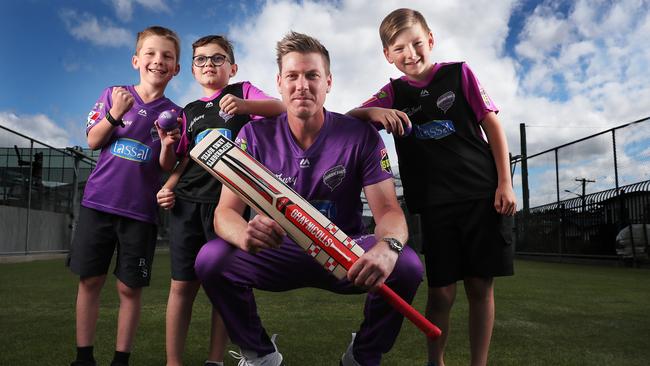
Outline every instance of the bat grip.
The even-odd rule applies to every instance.
[[[382,295],[385,300],[414,324],[430,339],[437,339],[441,334],[441,330],[433,324],[391,289],[386,285],[384,284],[379,288],[378,293]]]

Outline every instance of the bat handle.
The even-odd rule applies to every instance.
[[[437,339],[441,334],[441,330],[427,319],[390,288],[384,284],[379,288],[378,293],[382,295],[385,300],[414,324],[430,339]]]

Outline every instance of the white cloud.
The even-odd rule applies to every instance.
[[[157,12],[161,12],[170,13],[171,11],[169,7],[166,4],[164,0],[112,0],[113,5],[115,9],[116,14],[121,20],[126,21],[130,21],[132,18],[134,10],[134,2],[145,8],[152,11]]]
[[[19,115],[9,111],[0,111],[0,125],[54,147],[70,146],[70,137],[68,132],[57,123],[44,114],[28,115]],[[20,147],[30,147],[30,140],[2,129],[0,132],[0,146],[11,146],[16,145]],[[34,147],[38,148],[43,147],[41,144],[35,143]]]
[[[76,10],[65,9],[60,12],[60,16],[64,23],[69,33],[75,38],[79,40],[84,40],[100,46],[119,47],[125,46],[130,47],[134,44],[134,38],[129,30],[112,25],[110,21],[106,20],[99,21],[95,16],[87,13],[79,14]]]
[[[277,70],[274,47],[277,41],[290,30],[307,33],[321,40],[329,50],[332,58],[333,87],[325,106],[332,111],[344,112],[359,104],[400,72],[384,60],[378,33],[379,23],[391,11],[400,7],[414,8],[422,12],[433,32],[436,43],[432,53],[432,61],[467,61],[500,109],[499,117],[506,131],[511,152],[519,155],[519,123],[527,123],[528,154],[533,154],[650,115],[650,20],[650,6],[648,0],[625,0],[614,2],[602,0],[581,0],[574,2],[543,0],[531,14],[516,13],[519,1],[455,1],[451,0],[421,1],[381,1],[343,0],[336,2],[294,1],[266,1],[259,10],[231,27],[228,34],[234,43],[240,71],[234,80],[249,80],[269,94],[277,96],[275,81]],[[579,175],[599,177],[612,166],[604,160],[592,159],[584,169],[566,165],[563,180],[566,184]],[[198,98],[200,91],[193,80],[182,88],[187,101]],[[578,149],[575,154],[592,154],[594,149],[607,150],[606,141],[593,141],[594,146]],[[530,183],[554,190],[554,169],[539,181]],[[512,15],[524,17],[521,32],[513,35],[519,29],[508,29]],[[640,179],[649,179],[647,169],[638,169]],[[640,156],[626,157],[632,166]],[[514,40],[514,44],[506,45],[507,40]],[[393,145],[389,137],[386,144]]]

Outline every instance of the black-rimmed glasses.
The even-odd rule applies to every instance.
[[[208,56],[200,55],[192,57],[193,63],[193,65],[197,67],[202,67],[206,65],[208,60],[210,60],[214,66],[219,66],[223,65],[226,61],[230,62],[226,56],[221,54],[215,54],[211,56]]]

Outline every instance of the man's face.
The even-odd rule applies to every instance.
[[[319,53],[304,53],[292,52],[282,56],[282,68],[277,77],[278,90],[287,109],[288,115],[297,117],[301,119],[307,119],[321,112],[327,95],[330,89],[332,81],[331,75],[326,72],[324,57]]]

